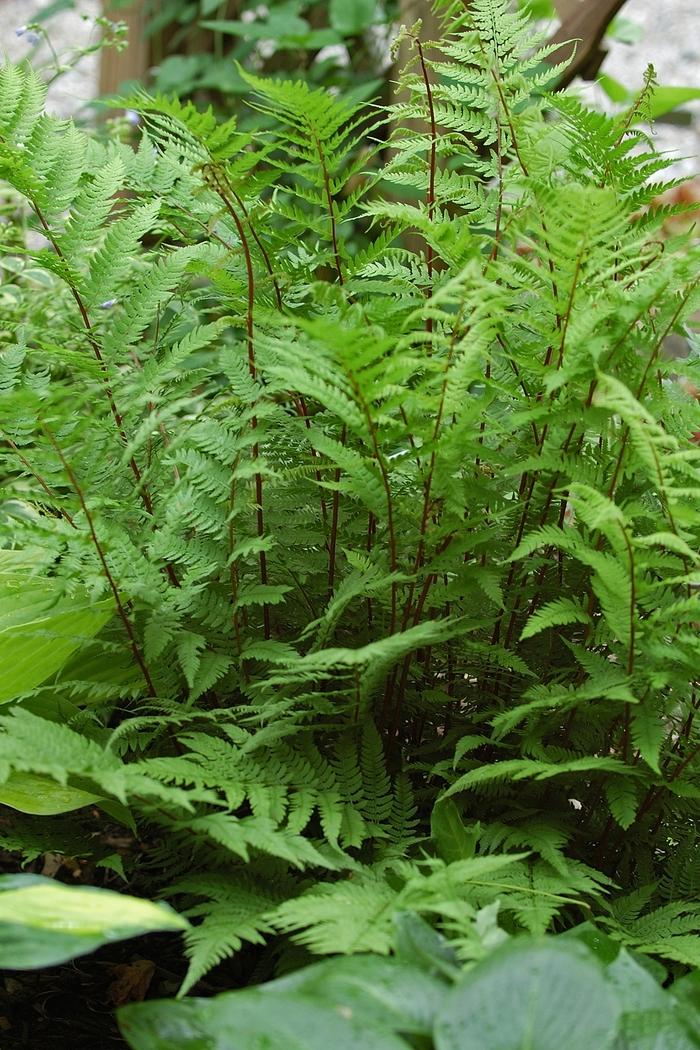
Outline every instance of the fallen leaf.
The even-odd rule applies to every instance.
[[[121,1006],[127,1003],[143,1001],[149,989],[156,967],[153,961],[145,959],[138,959],[131,963],[114,965],[111,970],[115,978],[108,990],[108,996],[111,1003],[116,1006]]]

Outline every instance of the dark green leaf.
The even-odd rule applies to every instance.
[[[53,815],[73,811],[98,801],[100,796],[70,786],[57,783],[53,778],[32,773],[14,772],[4,783],[0,784],[0,803],[24,813],[40,815]]]
[[[473,857],[478,837],[478,830],[465,828],[460,812],[455,802],[451,799],[441,799],[433,807],[431,815],[431,836],[435,844],[438,855],[447,863]]]
[[[351,1016],[367,1028],[385,1028],[401,1033],[430,1034],[438,1010],[449,988],[447,984],[404,960],[366,955],[331,959],[265,985],[260,990],[268,994],[289,994],[301,995],[333,1008],[345,1016]]]
[[[674,1001],[661,987],[647,970],[639,964],[627,950],[622,948],[616,958],[607,968],[607,976],[616,992],[619,1001],[624,1012],[640,1011],[650,1009],[671,1009]]]
[[[619,1013],[619,1008],[601,967],[583,945],[571,942],[522,940],[506,944],[477,966],[450,993],[435,1028],[435,1050],[563,1050],[612,1050]]]
[[[682,1018],[667,1010],[647,1010],[649,1011],[629,1013],[623,1016],[619,1036],[614,1045],[614,1050],[697,1050],[700,1044]]]
[[[419,915],[413,912],[403,911],[394,914],[395,938],[395,949],[397,956],[432,973],[442,973],[453,977],[460,971],[457,956],[447,940],[432,927]]]
[[[621,950],[619,943],[610,937],[591,922],[585,922],[573,928],[562,935],[564,939],[575,939],[586,945],[602,963],[608,964],[613,962]]]
[[[225,994],[212,999],[182,1002],[156,1001],[126,1007],[119,1012],[120,1028],[129,1045],[135,1050],[330,1050],[407,1050],[407,1044],[397,1036],[387,1031],[366,1030],[360,1022],[343,1011],[323,1006],[301,995],[287,994],[268,995],[261,990]]]

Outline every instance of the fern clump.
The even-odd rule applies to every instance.
[[[420,913],[451,939],[456,961],[478,960],[501,935],[568,928],[587,916],[625,945],[687,965],[697,965],[696,817],[700,752],[697,718],[700,453],[690,439],[694,404],[675,383],[662,347],[699,310],[698,251],[690,235],[663,240],[658,177],[666,165],[636,125],[643,104],[621,117],[604,117],[553,91],[559,67],[505,0],[476,0],[468,6],[444,3],[445,35],[433,43],[406,29],[414,54],[397,103],[384,113],[297,83],[263,80],[243,71],[260,124],[253,132],[171,99],[141,95],[129,102],[144,118],[139,146],[93,136],[44,114],[41,84],[29,69],[7,66],[0,77],[0,169],[15,224],[3,247],[10,305],[1,332],[0,646],[10,659],[0,737],[0,802],[36,818],[25,784],[81,792],[126,827],[149,829],[150,850],[123,862],[191,918],[184,990],[245,944],[288,952],[290,940],[309,954],[392,951],[397,914]],[[0,837],[31,859],[49,834],[17,817]],[[76,811],[50,849],[70,852],[81,820],[79,795],[42,815]],[[390,150],[374,139],[381,124],[392,125]],[[698,379],[695,348],[683,368]]]

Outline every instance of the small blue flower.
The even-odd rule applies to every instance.
[[[126,109],[124,115],[127,122],[133,126],[137,126],[140,125],[141,121],[140,115],[133,109]]]
[[[20,26],[15,31],[15,35],[18,37],[24,37],[27,43],[31,46],[38,44],[41,40],[40,35],[30,29],[26,26]]]
[[[110,299],[105,301],[100,304],[99,308],[103,310],[107,310],[113,308],[117,303],[117,299]]]

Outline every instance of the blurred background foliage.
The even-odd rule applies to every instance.
[[[248,90],[238,71],[239,64],[256,73],[305,79],[312,87],[324,86],[354,101],[372,99],[383,105],[391,102],[398,73],[409,57],[405,47],[392,54],[392,42],[402,24],[412,25],[420,18],[424,41],[440,35],[429,0],[122,0],[48,0],[39,6],[35,26],[50,41],[61,14],[69,10],[97,16],[97,29],[107,46],[102,49],[97,96],[129,95],[136,85],[145,85],[149,90],[189,99],[227,114],[238,110],[237,102]],[[538,23],[548,40],[561,45],[551,58],[553,63],[575,53],[560,89],[575,79],[595,81],[607,108],[623,110],[633,104],[642,82],[625,87],[605,66],[606,45],[611,39],[632,48],[648,48],[643,27],[627,14],[627,0],[512,0]],[[694,117],[686,107],[700,98],[700,89],[694,84],[657,86],[649,118],[690,126]]]
[[[425,40],[438,34],[429,0],[202,0],[110,0],[103,4],[103,15],[125,24],[130,46],[122,52],[104,52],[100,87],[103,94],[112,94],[145,80],[153,90],[229,108],[233,99],[247,90],[237,71],[237,63],[264,74],[284,73],[358,97],[388,99],[397,64],[406,56],[391,56],[391,42],[399,25],[422,20]],[[578,40],[575,71],[587,79],[598,77],[605,52],[601,39],[607,34],[634,46],[642,36],[641,28],[621,13],[625,0],[517,0],[557,41]],[[38,21],[50,31],[51,19],[69,9],[80,9],[80,0],[49,0],[40,10]],[[623,88],[609,77],[603,80],[613,102],[622,102]]]

